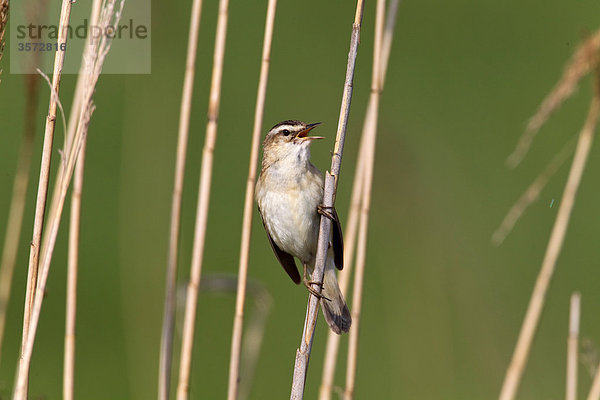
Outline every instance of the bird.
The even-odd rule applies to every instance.
[[[308,136],[309,132],[321,123],[308,124],[297,120],[285,120],[273,126],[263,140],[263,155],[261,171],[255,187],[255,196],[260,214],[268,239],[277,259],[292,280],[298,285],[302,281],[309,291],[319,297],[324,317],[331,330],[337,334],[349,331],[352,321],[350,312],[338,285],[335,269],[343,269],[343,242],[340,222],[334,207],[323,207],[321,203],[323,199],[324,181],[322,173],[310,161],[310,145],[315,140],[324,138],[320,136]],[[320,223],[320,214],[324,215],[332,220],[331,234],[323,278],[323,282],[314,282],[307,279],[307,270],[311,274],[314,270]],[[294,257],[303,264],[303,278],[299,273]],[[321,293],[311,287],[315,283],[322,285]]]

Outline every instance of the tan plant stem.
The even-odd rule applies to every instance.
[[[570,301],[569,332],[567,344],[567,362],[566,385],[566,400],[576,400],[577,396],[578,354],[579,334],[580,316],[580,294],[576,292],[572,294]]]
[[[362,189],[364,182],[364,152],[367,147],[365,144],[367,128],[372,125],[373,111],[374,106],[370,97],[367,109],[359,148],[351,198],[349,215],[344,236],[344,255],[345,265],[339,276],[339,283],[342,294],[346,294],[353,266],[353,260],[358,224],[358,219],[361,207]],[[340,337],[329,330],[326,348],[323,369],[322,381],[319,393],[319,400],[329,400],[331,397]],[[382,41],[381,58],[381,86],[382,90],[385,80],[397,15],[400,0],[390,0],[386,14],[386,22]]]
[[[354,377],[356,368],[356,364],[358,340],[358,334],[357,330],[360,319],[360,311],[362,295],[362,284],[366,254],[366,243],[368,223],[368,213],[370,206],[370,190],[372,182],[372,177],[368,178],[367,174],[372,173],[372,166],[368,167],[367,163],[374,162],[374,149],[369,148],[374,146],[374,138],[367,136],[367,140],[365,144],[366,150],[363,160],[360,164],[364,170],[361,194],[360,210],[358,228],[358,242],[356,252],[356,267],[352,300],[352,325],[349,334],[349,344],[346,377],[346,387],[344,391],[344,398],[352,398],[354,387]],[[374,105],[370,118],[367,119],[373,122],[373,118],[377,118],[377,112]],[[368,203],[365,203],[366,197],[369,197]],[[373,128],[369,128],[367,133],[371,132]]]
[[[364,141],[365,137],[363,133],[360,144],[352,190],[349,215],[344,233],[344,268],[338,275],[340,291],[348,298],[346,294],[350,279],[352,270],[355,244],[358,228],[358,218],[361,204],[362,194],[362,190],[364,183],[363,153],[365,148]],[[319,392],[319,400],[330,400],[332,394],[336,364],[341,336],[329,331],[328,336],[324,359],[322,380]],[[371,103],[368,104],[367,116],[371,108]]]
[[[73,183],[73,189],[71,197],[69,237],[67,281],[67,293],[64,349],[63,384],[63,400],[72,400],[74,397],[75,352],[77,293],[78,259],[79,255],[79,234],[81,207],[81,201],[84,173],[86,141],[83,141],[76,167]]]
[[[187,53],[181,102],[174,182],[174,187],[172,197],[170,227],[168,256],[166,276],[165,299],[160,351],[158,386],[158,400],[168,400],[170,393],[170,386],[173,352],[173,342],[175,321],[177,266],[181,217],[181,207],[189,129],[196,60],[198,37],[202,5],[202,0],[194,0],[191,11]]]
[[[86,71],[86,63],[85,58],[83,55],[79,71],[73,98],[73,103],[69,115],[69,119],[67,127],[67,134],[65,138],[65,142],[63,147],[66,154],[69,150],[69,144],[72,142],[78,128],[78,123],[81,115],[81,109],[85,100],[86,80],[87,76]],[[97,26],[99,21],[102,3],[103,0],[92,0],[92,8],[90,12],[90,26]],[[88,34],[85,43],[85,50],[90,46],[90,34]]]
[[[63,400],[70,400],[74,399],[76,331],[77,289],[79,246],[79,236],[82,192],[84,175],[86,139],[84,136],[79,157],[76,166],[71,197],[68,256],[67,287],[64,350],[63,381]],[[85,79],[85,59],[83,58],[78,76],[69,122],[67,135],[64,148],[68,149],[66,143],[72,143],[75,135],[84,97]],[[97,26],[101,7],[101,0],[93,0],[90,18],[90,26]],[[89,48],[91,35],[87,35],[85,49]]]
[[[332,157],[331,172],[325,173],[324,194],[322,203],[324,207],[334,207],[335,193],[341,166],[341,162],[352,95],[353,81],[363,13],[364,1],[358,0],[355,15],[352,32],[341,107],[334,149]],[[290,399],[299,399],[303,398],[307,369],[317,320],[319,300],[314,294],[309,294],[307,310],[300,347],[297,349],[294,368],[293,380]],[[321,282],[323,278],[331,227],[331,221],[322,215],[320,222],[320,227],[315,266],[312,276],[313,281]],[[320,292],[321,288],[318,284],[313,284],[312,288]]]
[[[35,335],[40,317],[44,294],[63,209],[68,189],[83,142],[88,130],[90,119],[94,109],[92,98],[98,78],[101,72],[103,63],[110,48],[111,39],[103,36],[88,47],[84,53],[86,82],[80,116],[75,134],[67,147],[68,151],[63,156],[56,183],[56,187],[58,195],[53,198],[57,201],[52,203],[48,219],[48,227],[44,236],[44,241],[41,252],[39,275],[36,284],[36,294],[33,298],[33,305],[31,311],[31,318],[28,331],[24,333],[25,341],[17,374],[13,400],[24,400],[27,395],[27,381],[35,339]],[[115,9],[115,1],[105,2],[100,18],[100,28],[105,29],[110,25],[116,25],[122,12],[123,3],[121,0],[119,9]],[[61,27],[65,26],[63,19],[64,13],[61,13]],[[61,34],[66,34],[67,30],[61,28]],[[58,41],[59,45],[65,41]]]
[[[228,394],[228,400],[237,400],[240,382],[240,365],[245,302],[246,294],[247,276],[254,202],[254,191],[256,179],[260,140],[263,119],[270,60],[270,55],[274,23],[277,0],[269,0],[267,11],[263,44],[261,69],[258,88],[250,153],[250,158],[245,197],[238,277],[236,304],[233,326],[229,371]]]
[[[201,275],[207,223],[214,151],[217,134],[217,125],[219,110],[223,64],[225,49],[228,14],[228,0],[220,0],[215,45],[207,127],[202,159],[193,250],[189,284],[187,291],[179,374],[177,393],[177,400],[183,400],[188,399],[190,374],[199,283]]]
[[[31,240],[24,314],[22,342],[19,380],[14,395],[14,399],[25,399],[27,395],[27,386],[29,366],[23,356],[28,335],[33,303],[36,291],[40,249],[46,206],[55,126],[58,96],[64,63],[65,51],[55,51],[52,87],[48,113],[46,121],[36,203],[32,242]],[[71,8],[71,0],[63,0],[60,15],[58,45],[66,44],[67,38],[67,27],[69,23]]]
[[[547,290],[549,286],[564,239],[578,189],[591,146],[600,108],[599,94],[595,90],[584,126],[580,133],[573,161],[554,225],[538,277],[536,281],[523,324],[521,328],[512,359],[506,373],[499,400],[514,400],[517,391],[543,307]]]
[[[376,8],[373,66],[370,102],[373,104],[370,117],[370,124],[365,132],[367,139],[365,140],[366,148],[362,165],[365,170],[362,194],[356,261],[356,267],[352,300],[352,318],[353,322],[349,334],[349,341],[346,377],[346,386],[344,392],[344,399],[353,399],[354,393],[358,348],[358,338],[360,323],[363,284],[367,244],[368,226],[374,165],[379,103],[382,85],[381,55],[385,12],[385,0],[378,0]]]
[[[44,296],[43,295],[49,271],[50,261],[52,257],[57,235],[67,190],[74,169],[66,167],[63,175],[59,177],[60,195],[57,200],[56,206],[53,205],[49,219],[48,240],[43,249],[47,249],[40,263],[40,272],[37,283],[36,295],[32,306],[31,319],[25,342],[17,377],[17,383],[13,400],[19,400],[27,398],[22,393],[26,386],[27,379],[33,348],[39,317]],[[68,165],[73,165],[76,159],[81,146],[81,140],[75,148],[69,158]]]

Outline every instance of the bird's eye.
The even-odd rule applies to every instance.
[[[290,135],[290,131],[286,129],[282,131],[283,135],[286,136]]]

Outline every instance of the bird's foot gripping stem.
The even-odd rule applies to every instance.
[[[311,280],[308,280],[307,275],[307,266],[305,263],[303,266],[303,283],[305,287],[306,287],[308,291],[319,299],[324,299],[330,301],[332,301],[331,300],[323,295],[318,291],[314,288],[312,287],[313,283],[318,285],[322,288],[323,286],[323,282],[319,282]]]
[[[331,221],[335,221],[338,219],[335,210],[336,209],[332,206],[326,206],[322,204],[317,205],[317,210],[318,214],[322,215],[331,220]]]

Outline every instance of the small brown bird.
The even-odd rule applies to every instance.
[[[295,120],[288,120],[276,124],[267,134],[263,143],[263,154],[262,169],[256,185],[255,194],[260,214],[271,246],[277,258],[292,280],[297,284],[303,281],[308,290],[320,297],[322,309],[326,322],[335,333],[348,332],[352,321],[350,313],[337,282],[335,267],[341,270],[343,266],[343,247],[341,227],[334,208],[326,209],[320,205],[323,197],[323,175],[310,161],[310,151],[309,147],[313,140],[324,138],[316,136],[308,136],[309,132],[320,123],[308,124]],[[320,213],[332,219],[332,231],[320,296],[311,286],[312,282],[307,279],[307,268],[311,274],[314,268],[320,222]],[[304,267],[303,280],[300,276],[294,258],[298,258]]]

